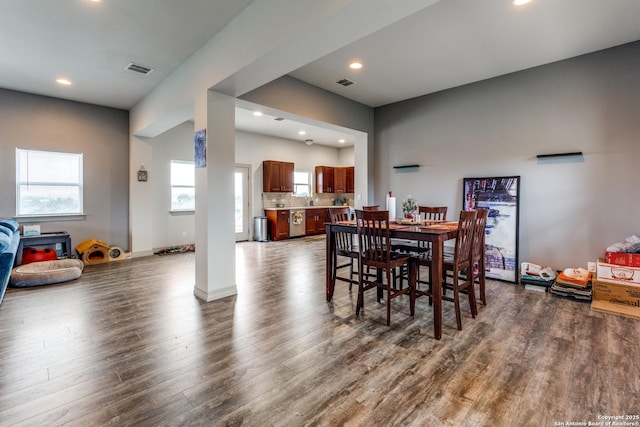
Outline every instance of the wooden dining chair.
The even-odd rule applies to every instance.
[[[367,211],[379,211],[380,209],[379,205],[372,205],[368,206],[364,206],[363,205],[362,210]]]
[[[418,206],[419,213],[424,214],[425,218],[423,219],[434,220],[439,220],[446,221],[447,210],[446,206],[437,207],[429,206]]]
[[[470,271],[472,275],[472,287],[477,282],[479,285],[479,297],[483,305],[486,305],[485,284],[485,258],[486,254],[485,235],[485,231],[488,217],[489,209],[482,209],[482,208],[475,211],[477,212],[471,250],[471,267],[466,271]]]
[[[400,252],[404,252],[414,254],[421,254],[425,255],[429,253],[431,249],[429,242],[419,242],[397,241],[392,244],[392,250]],[[424,215],[424,219],[429,220],[433,220],[446,221],[447,207],[443,206],[436,207],[432,206],[418,206],[419,213]],[[400,271],[403,278],[407,278],[407,270]],[[422,282],[420,278],[420,274],[418,270],[418,282]]]
[[[374,267],[377,273],[374,279],[364,274],[359,274],[358,299],[356,310],[356,315],[360,314],[360,309],[364,307],[364,291],[374,288],[377,290],[377,299],[378,303],[386,290],[387,320],[387,325],[390,326],[391,308],[391,300],[402,295],[409,295],[411,313],[412,317],[414,313],[414,294],[410,280],[407,288],[395,289],[392,273],[394,269],[408,265],[411,257],[407,254],[399,254],[391,251],[391,244],[389,224],[389,211],[372,211],[356,210],[356,219],[359,249],[359,268]]]
[[[358,284],[358,281],[354,279],[354,274],[359,274],[354,268],[354,260],[358,259],[358,254],[357,247],[354,243],[352,233],[336,232],[335,235],[336,249],[334,255],[333,263],[332,280],[339,280],[349,282],[349,289],[351,292],[353,284]],[[351,219],[350,207],[342,207],[338,208],[329,208],[331,223],[336,223],[340,221],[347,221]],[[337,275],[339,269],[345,268],[349,266],[349,277],[345,278]],[[338,264],[338,256],[349,258],[347,262],[342,264]]]
[[[456,238],[453,257],[445,255],[442,266],[443,276],[442,291],[442,300],[453,302],[456,316],[457,329],[461,331],[462,327],[460,304],[460,294],[467,290],[471,314],[474,319],[477,313],[477,309],[475,295],[473,286],[472,275],[466,275],[462,273],[471,269],[471,249],[476,217],[476,211],[461,211],[458,223],[458,234]],[[416,289],[415,294],[416,298],[425,295],[429,296],[430,304],[432,300],[431,272],[430,268],[429,275],[429,285],[427,290]],[[428,256],[419,255],[413,259],[419,265],[431,267],[432,259]],[[447,296],[446,289],[453,289],[453,297]],[[447,278],[451,278],[452,283],[447,283]]]

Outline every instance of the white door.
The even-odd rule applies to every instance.
[[[250,174],[250,167],[247,165],[236,165],[235,170],[235,225],[236,241],[244,241],[249,240],[249,226],[250,204],[249,186]]]

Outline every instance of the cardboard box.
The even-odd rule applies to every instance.
[[[630,284],[621,284],[608,281],[604,281],[599,278],[593,281],[592,285],[593,291],[593,299],[595,300],[606,301],[617,305],[621,305],[634,308],[640,311],[640,285]]]
[[[635,319],[640,319],[640,308],[632,307],[600,300],[593,300],[590,308],[594,311],[602,312],[610,314],[614,314]]]
[[[622,284],[633,284],[640,285],[640,268],[628,266],[606,263],[601,260],[598,260],[597,265],[597,279]]]
[[[625,253],[617,252],[605,252],[605,262],[609,264],[613,264],[640,268],[640,254]]]
[[[23,236],[38,236],[41,234],[40,231],[40,225],[23,225]]]

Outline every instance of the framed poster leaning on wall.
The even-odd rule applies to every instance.
[[[509,177],[463,178],[463,206],[465,210],[472,210],[480,208],[488,208],[489,212],[485,234],[486,255],[485,264],[485,276],[489,278],[515,283],[519,281],[518,241],[519,221],[519,198],[520,176],[511,176]]]

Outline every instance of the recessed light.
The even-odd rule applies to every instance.
[[[354,70],[361,69],[363,67],[362,63],[358,62],[352,62],[349,67]]]
[[[306,131],[302,130],[297,133],[300,135],[305,135],[306,133]]]
[[[532,0],[513,0],[513,5],[517,6],[521,6],[526,4],[530,2]]]
[[[66,85],[67,86],[72,84],[70,80],[64,78],[60,78],[56,80],[56,82],[62,85]]]
[[[259,117],[263,115],[263,113],[259,111],[254,111],[253,114],[254,116]]]
[[[345,139],[341,139],[338,141],[340,144],[344,144],[345,143]]]

